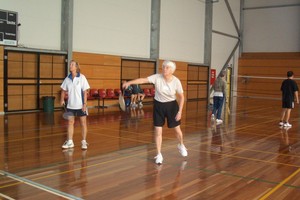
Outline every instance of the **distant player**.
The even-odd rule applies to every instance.
[[[293,80],[294,76],[293,72],[292,71],[288,71],[287,74],[287,79],[283,81],[281,86],[282,96],[282,110],[281,119],[279,123],[280,126],[286,127],[290,127],[293,125],[289,123],[289,120],[291,111],[294,107],[294,98],[296,98],[296,103],[299,104],[298,92],[298,88],[297,83]]]

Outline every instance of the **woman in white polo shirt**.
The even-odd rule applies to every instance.
[[[70,74],[66,77],[61,85],[61,105],[64,106],[65,104],[65,98],[66,92],[68,93],[67,110],[68,112],[72,112],[74,116],[69,117],[68,122],[68,138],[62,146],[63,149],[73,148],[74,146],[73,140],[74,128],[75,116],[80,117],[80,122],[82,129],[82,135],[81,148],[86,151],[88,143],[86,142],[87,130],[86,118],[87,114],[87,91],[90,87],[88,82],[85,76],[80,73],[80,66],[76,61],[72,60],[69,67]]]
[[[183,89],[180,80],[172,74],[175,72],[176,66],[174,62],[170,61],[164,61],[162,65],[162,73],[152,75],[146,78],[141,78],[129,81],[123,84],[123,88],[127,88],[129,86],[133,84],[138,84],[151,83],[155,85],[155,92],[153,114],[153,118],[155,130],[155,139],[157,151],[157,155],[155,158],[155,162],[158,164],[162,164],[163,160],[163,157],[161,153],[162,137],[162,128],[165,123],[165,119],[167,119],[168,128],[174,128],[177,137],[179,142],[178,147],[180,154],[185,158],[188,154],[186,148],[183,143],[183,135],[180,127],[180,123],[184,101]],[[176,93],[178,97],[178,103],[176,97]]]

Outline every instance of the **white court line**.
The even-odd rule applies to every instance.
[[[0,197],[2,197],[9,200],[16,200],[8,196],[1,193],[0,192]]]
[[[25,178],[20,177],[16,175],[12,174],[11,173],[0,170],[0,174],[1,174],[5,176],[18,181],[34,187],[42,190],[67,199],[74,200],[83,200],[82,198],[71,195],[60,191],[49,187],[32,181]]]

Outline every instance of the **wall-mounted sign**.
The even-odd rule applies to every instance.
[[[17,46],[17,28],[18,24],[17,22],[18,16],[17,12],[10,11],[0,10],[0,45],[4,45]]]
[[[216,79],[216,69],[211,69],[211,75],[210,84],[213,85]]]

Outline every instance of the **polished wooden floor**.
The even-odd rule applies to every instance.
[[[1,166],[0,171],[0,199],[45,199],[86,199],[99,200],[126,199],[130,200],[141,199],[186,199],[197,200],[201,199],[214,200],[224,199],[229,200],[276,199],[300,199],[300,111],[299,106],[293,110],[290,123],[294,126],[289,129],[279,128],[278,123],[281,110],[281,103],[277,100],[261,99],[233,98],[230,112],[224,112],[224,124],[215,126],[210,122],[210,112],[205,101],[187,102],[182,122],[185,144],[189,151],[189,155],[186,160],[181,157],[176,147],[177,142],[172,130],[164,128],[162,153],[164,157],[164,164],[159,166],[154,163],[155,149],[153,138],[152,113],[152,105],[145,105],[143,109],[122,113],[116,108],[108,108],[103,110],[91,109],[88,119],[88,139],[89,147],[87,151],[81,151],[80,146],[80,125],[76,122],[75,140],[75,149],[62,150],[61,146],[66,137],[66,121],[62,120],[61,112],[47,113],[42,112],[21,114],[11,114],[0,117],[1,126],[0,143]]]

